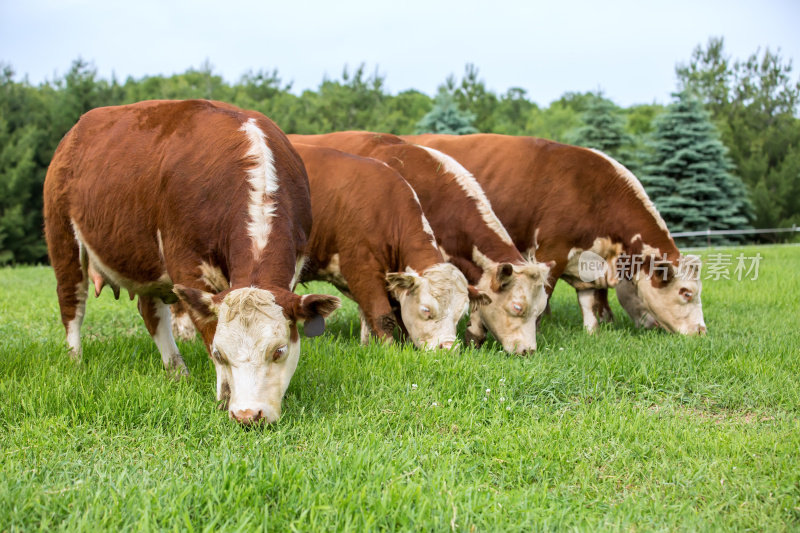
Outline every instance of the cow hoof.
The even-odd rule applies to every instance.
[[[171,378],[178,381],[189,376],[188,370],[180,354],[173,354],[170,359],[170,360],[166,366],[166,371]]]

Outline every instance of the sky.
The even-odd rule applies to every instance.
[[[488,88],[501,94],[511,87],[522,87],[530,100],[544,106],[568,92],[601,91],[620,106],[649,103],[669,103],[676,86],[675,65],[689,62],[693,49],[714,36],[724,38],[727,55],[743,60],[760,49],[780,50],[784,60],[793,60],[795,79],[800,71],[800,0],[662,0],[522,1],[486,0],[382,2],[378,0],[286,1],[128,0],[0,0],[0,63],[11,65],[20,81],[25,75],[33,85],[62,76],[79,56],[93,64],[101,78],[124,80],[129,76],[172,75],[208,63],[231,84],[246,72],[277,69],[283,82],[292,82],[294,92],[317,88],[324,77],[337,80],[347,65],[351,70],[364,62],[368,73],[380,72],[390,93],[413,88],[432,95],[451,73],[459,80],[467,63],[475,64]]]

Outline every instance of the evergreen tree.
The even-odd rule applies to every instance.
[[[740,176],[751,192],[755,211],[754,226],[761,227],[791,226],[800,222],[800,169],[798,155],[800,144],[800,119],[796,115],[800,98],[800,81],[793,72],[792,62],[781,57],[780,51],[760,50],[743,61],[731,59],[725,52],[723,38],[710,38],[705,49],[697,46],[688,65],[679,65],[676,70],[680,88],[698,96],[711,113]],[[764,235],[763,239],[772,240],[772,236]]]
[[[685,231],[739,229],[748,227],[752,209],[741,179],[731,173],[733,167],[727,156],[727,150],[719,139],[719,134],[699,101],[684,92],[677,95],[677,100],[657,119],[653,136],[652,151],[645,162],[642,182],[672,231],[676,232]],[[734,237],[713,239],[717,242],[740,240]],[[700,238],[692,240],[699,243],[705,240]]]
[[[633,138],[625,130],[625,121],[620,112],[619,108],[610,101],[599,96],[589,104],[583,115],[584,126],[577,130],[572,140],[573,144],[599,150],[627,165],[628,158],[625,149],[633,144]]]
[[[474,114],[460,110],[452,94],[444,87],[440,87],[432,109],[417,123],[417,133],[430,133],[453,134],[460,135],[479,132],[472,124],[475,118]]]

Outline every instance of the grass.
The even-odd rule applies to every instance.
[[[705,280],[703,295],[708,337],[684,338],[657,331],[637,331],[612,298],[617,321],[591,337],[583,333],[574,291],[560,283],[540,328],[538,353],[526,358],[507,355],[495,344],[458,353],[417,351],[407,346],[359,346],[356,309],[350,302],[330,320],[324,337],[303,340],[302,359],[285,398],[283,415],[278,425],[252,430],[242,429],[214,407],[214,369],[199,341],[180,344],[192,377],[179,383],[169,381],[132,301],[114,301],[109,291],[90,303],[84,330],[84,361],[78,366],[68,358],[58,314],[52,270],[45,267],[0,269],[0,530],[139,530],[240,531],[343,530],[522,531],[560,529],[595,530],[795,530],[800,528],[800,337],[798,330],[800,247],[741,248],[741,252],[763,255],[758,281]],[[321,283],[308,290],[331,290]]]

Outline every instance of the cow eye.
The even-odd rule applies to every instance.
[[[691,301],[693,296],[693,292],[689,289],[684,287],[679,290],[679,295],[687,302]]]
[[[222,357],[220,352],[215,345],[212,344],[211,351],[211,353],[212,359],[219,363],[223,363]]]
[[[420,307],[420,312],[423,317],[427,319],[431,318],[431,311],[429,307],[424,305]]]
[[[288,349],[287,345],[283,345],[275,350],[272,357],[272,360],[275,361],[281,360],[287,353]]]

